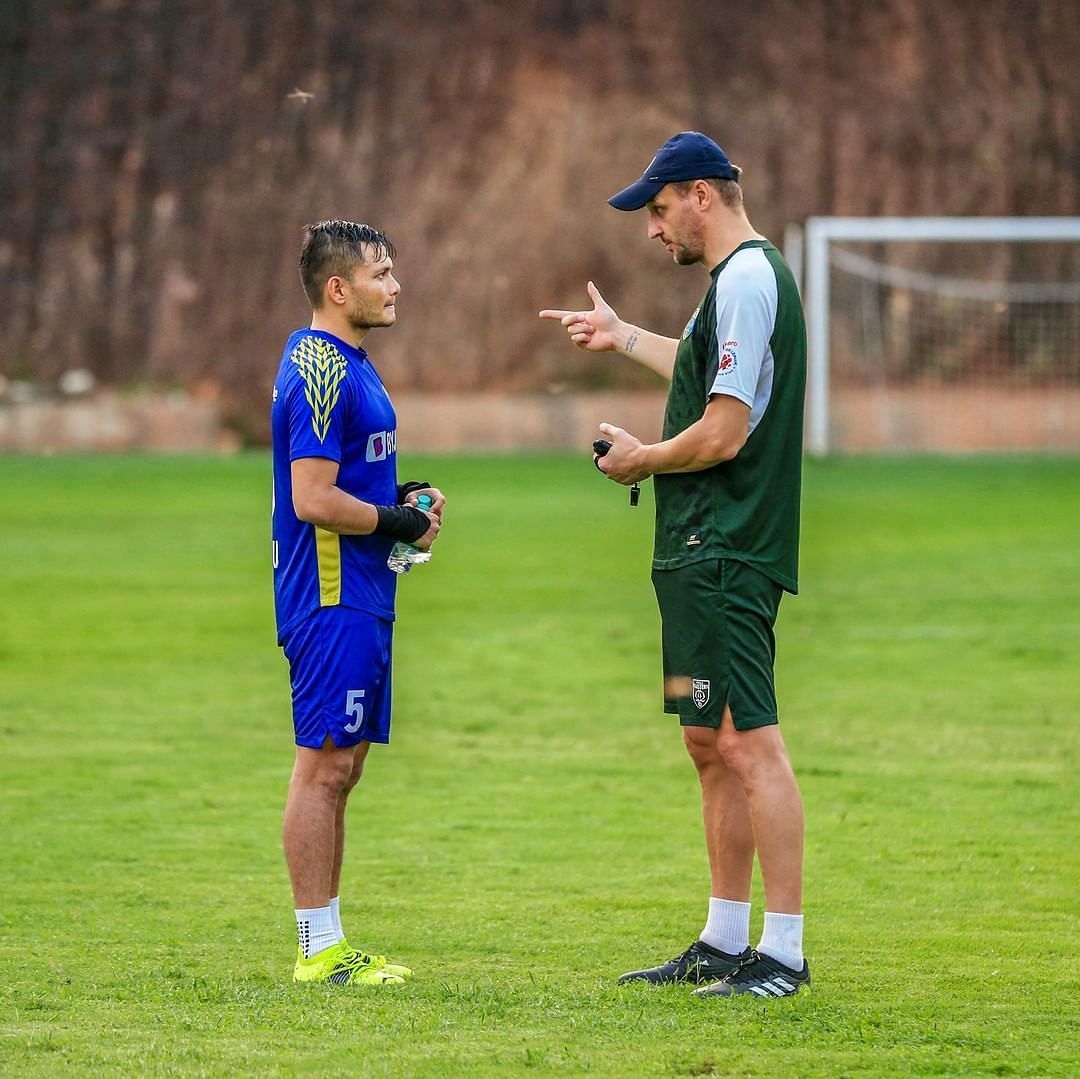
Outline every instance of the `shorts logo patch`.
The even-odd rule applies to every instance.
[[[700,535],[695,532],[689,534],[686,540],[686,546],[691,547],[700,545],[702,541]]]
[[[722,375],[728,374],[736,369],[737,365],[737,340],[730,339],[723,344],[719,361],[718,373]]]
[[[696,678],[692,680],[692,697],[695,707],[700,710],[708,704],[710,698],[711,686],[710,680]]]

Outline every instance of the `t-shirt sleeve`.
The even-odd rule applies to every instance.
[[[733,266],[724,272],[716,290],[716,335],[711,347],[708,367],[709,395],[720,394],[733,396],[752,408],[762,366],[774,330],[778,300],[778,292],[774,273],[766,258],[762,256],[746,266]]]
[[[290,379],[286,391],[289,434],[289,458],[322,457],[341,463],[343,436],[346,414],[345,389],[348,361],[331,345],[318,339],[306,338],[297,343],[292,357],[297,366],[297,377]]]

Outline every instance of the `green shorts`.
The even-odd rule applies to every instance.
[[[773,671],[775,640],[773,630],[783,590],[781,586],[748,564],[732,560],[706,560],[671,570],[653,570],[652,577],[662,619],[664,712],[678,714],[682,725],[720,727],[725,705],[729,706],[736,729],[745,730],[778,723]]]

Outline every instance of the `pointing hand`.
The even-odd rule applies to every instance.
[[[591,311],[574,311],[546,309],[539,312],[539,318],[559,320],[567,330],[571,340],[577,347],[587,351],[606,351],[615,349],[614,333],[619,323],[618,316],[612,307],[605,301],[593,282],[589,280],[587,289],[594,306]]]

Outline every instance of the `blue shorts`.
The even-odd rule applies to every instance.
[[[339,749],[363,742],[389,743],[391,719],[391,661],[393,624],[363,611],[341,606],[322,607],[291,630],[282,643],[290,668],[296,745],[321,749],[328,735]]]

